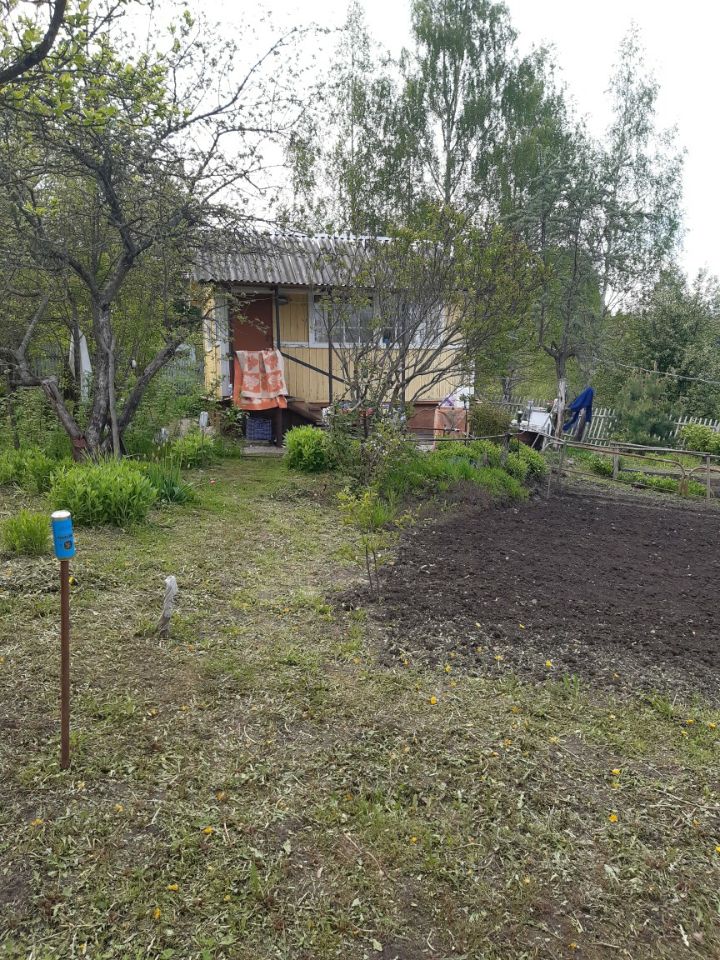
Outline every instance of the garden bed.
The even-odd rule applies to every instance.
[[[451,656],[467,670],[495,673],[510,669],[538,678],[568,674],[616,686],[698,689],[716,697],[720,675],[720,649],[716,614],[720,559],[716,550],[720,535],[720,513],[629,496],[623,499],[588,496],[573,489],[559,497],[496,510],[467,505],[441,516],[436,522],[416,527],[404,535],[397,562],[386,572],[383,601],[374,610],[386,630],[388,652],[391,656],[439,659]]]

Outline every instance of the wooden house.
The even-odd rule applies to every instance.
[[[332,290],[351,287],[364,253],[381,242],[376,238],[330,237],[301,237],[294,235],[258,234],[235,246],[233,251],[206,252],[197,261],[194,273],[195,281],[206,286],[209,298],[204,329],[205,381],[208,389],[230,404],[245,406],[237,391],[238,351],[279,351],[283,359],[287,400],[275,410],[250,411],[247,435],[253,439],[273,439],[279,443],[287,427],[306,422],[320,422],[322,410],[334,402],[349,400],[349,384],[343,375],[341,359],[342,343],[331,342],[322,321],[323,299]],[[405,399],[414,407],[410,428],[431,430],[436,406],[460,386],[461,376],[448,365],[448,375],[439,377],[428,369],[409,382]]]

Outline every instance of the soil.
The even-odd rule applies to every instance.
[[[546,501],[538,497],[523,505],[496,509],[461,499],[437,517],[425,520],[403,534],[396,562],[385,570],[383,598],[372,606],[372,617],[381,629],[385,657],[437,661],[475,672],[496,673],[509,669],[536,678],[573,675],[611,686],[705,693],[715,700],[720,696],[720,640],[716,614],[720,573],[720,512],[700,505],[687,505],[663,498],[598,496],[576,487]]]

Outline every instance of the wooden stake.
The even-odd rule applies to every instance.
[[[710,460],[709,456],[705,456],[706,476],[706,499],[710,500],[711,496],[710,475]]]
[[[60,560],[61,611],[61,639],[60,702],[61,751],[60,768],[67,769],[70,765],[70,567],[69,560]]]

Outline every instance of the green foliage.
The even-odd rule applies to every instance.
[[[162,461],[142,463],[143,470],[156,492],[158,502],[169,504],[173,503],[184,504],[196,502],[198,497],[192,487],[182,479],[180,467],[174,460],[167,460]]]
[[[9,484],[14,484],[29,492],[39,494],[47,492],[50,488],[54,474],[60,467],[60,462],[48,456],[38,449],[27,448],[18,451],[9,450],[0,455],[0,485]]]
[[[593,472],[601,476],[608,477],[612,477],[613,473],[613,464],[611,460],[598,454],[591,453],[588,457],[585,458],[590,467]]]
[[[381,498],[377,490],[367,489],[360,493],[353,493],[347,488],[337,495],[341,514],[344,523],[355,528],[358,534],[356,549],[350,551],[347,557],[364,565],[371,591],[378,596],[380,592],[379,568],[392,541],[389,529],[391,524],[399,522],[395,508]]]
[[[661,384],[654,377],[629,377],[619,395],[616,409],[617,415],[615,430],[619,438],[631,443],[652,446],[671,446],[673,442],[674,422],[666,394]]]
[[[22,389],[0,397],[0,451],[12,449],[16,440],[21,452],[27,449],[40,450],[53,459],[62,459],[71,456],[71,445],[66,433],[59,425],[56,417],[43,393],[39,390]]]
[[[45,555],[49,551],[50,527],[48,515],[22,510],[17,515],[6,520],[2,529],[3,545],[7,552],[19,555],[32,556]]]
[[[469,429],[474,436],[483,437],[493,437],[502,435],[508,431],[511,421],[511,414],[505,408],[489,403],[478,403],[471,406],[469,412]]]
[[[170,444],[165,455],[176,462],[180,468],[185,469],[207,466],[218,458],[218,450],[214,439],[196,428]]]
[[[527,478],[536,481],[543,479],[546,475],[548,469],[547,462],[541,453],[522,443],[518,442],[514,446],[514,450],[525,463],[528,469]]]
[[[688,450],[694,451],[705,452],[713,454],[720,454],[720,433],[707,425],[699,424],[689,424],[681,429],[681,436],[683,447]]]
[[[309,426],[298,426],[288,431],[285,437],[285,462],[289,468],[305,472],[316,472],[331,469],[333,465],[329,440],[326,432],[315,427]]]
[[[152,457],[158,450],[157,438],[162,428],[168,429],[172,435],[180,420],[197,417],[202,410],[208,409],[210,403],[206,397],[204,384],[191,376],[175,379],[161,375],[152,382],[143,398],[131,425],[125,433],[123,438],[126,449],[129,455]]]
[[[55,476],[50,494],[53,509],[68,509],[78,524],[93,526],[106,524],[123,527],[144,521],[158,497],[155,487],[140,465],[129,461],[108,460],[95,463],[85,463],[61,468]]]
[[[510,452],[507,457],[504,468],[507,473],[522,483],[526,481],[528,477],[530,469],[529,463],[523,458],[519,452]]]

